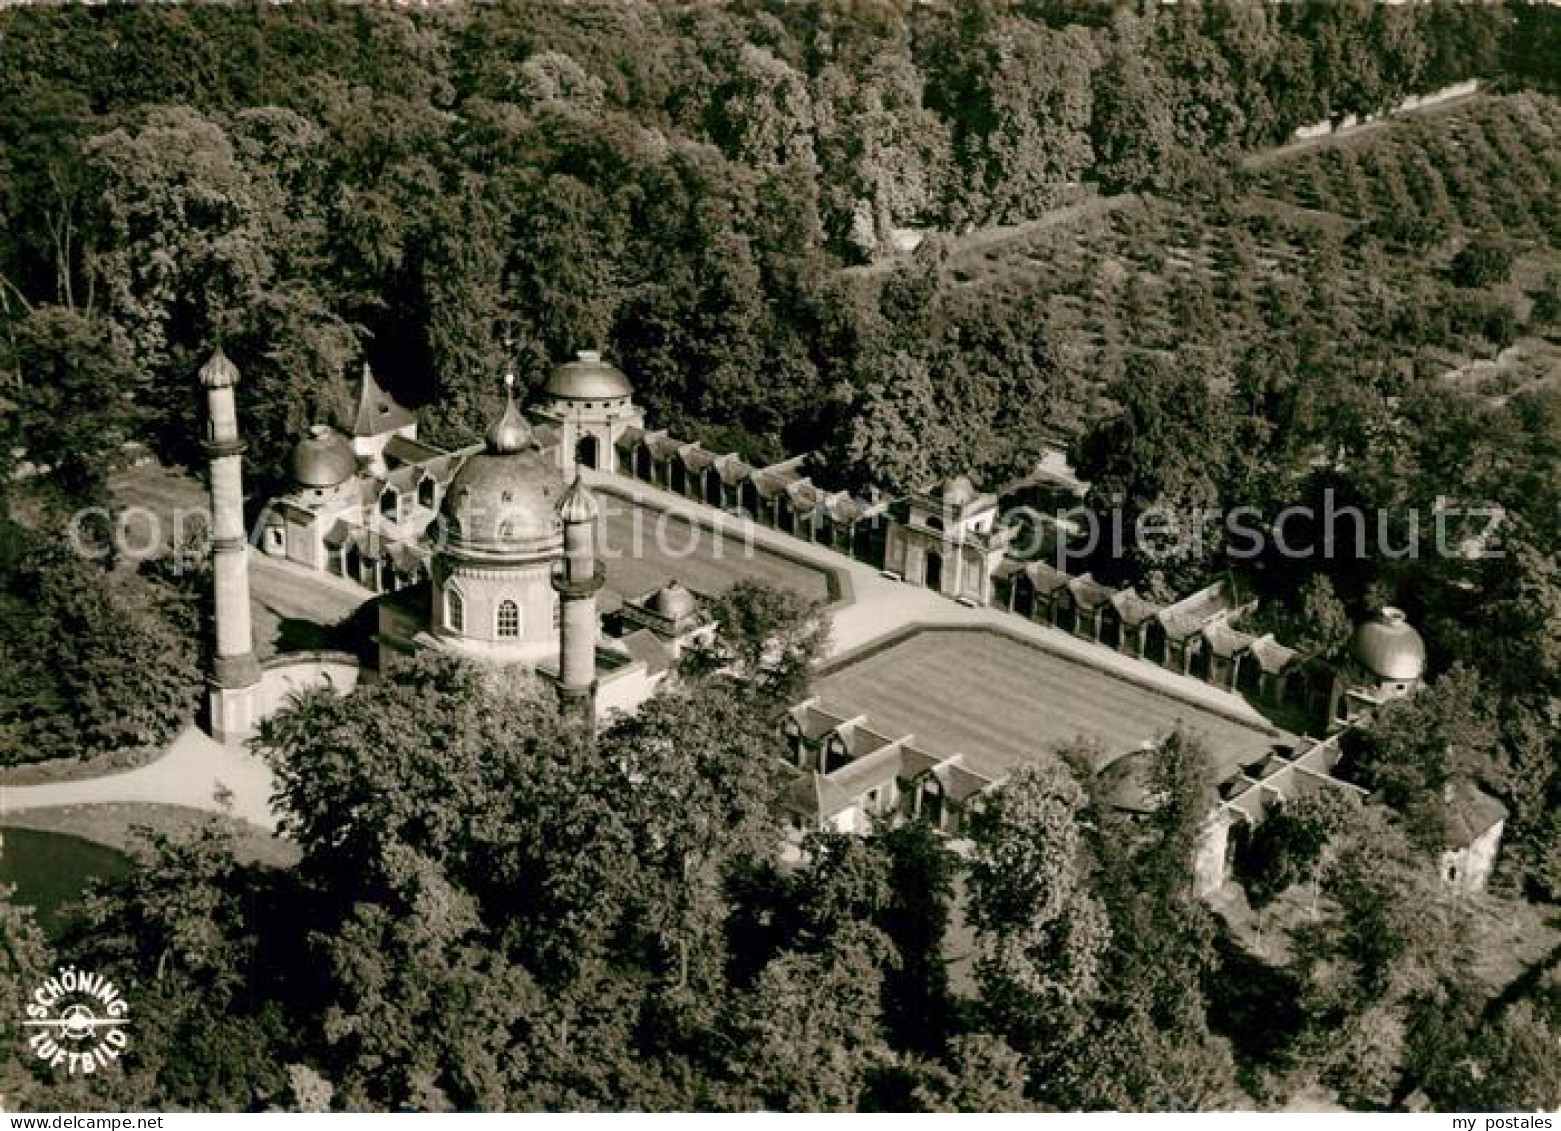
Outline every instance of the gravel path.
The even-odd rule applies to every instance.
[[[0,824],[8,813],[57,806],[108,803],[153,802],[226,813],[274,833],[277,819],[271,807],[272,775],[262,760],[243,747],[225,747],[192,725],[179,735],[160,758],[138,769],[91,779],[30,786],[0,787]],[[226,806],[218,798],[222,793],[228,794]]]

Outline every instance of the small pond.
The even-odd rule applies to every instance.
[[[53,936],[61,927],[59,908],[78,899],[89,881],[96,878],[110,878],[125,874],[131,868],[128,858],[113,849],[70,835],[0,826],[3,847],[0,851],[0,884],[16,886],[12,901],[36,907],[38,924],[46,932]]]

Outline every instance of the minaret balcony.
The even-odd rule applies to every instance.
[[[203,446],[205,454],[210,458],[220,458],[229,456],[242,455],[247,449],[247,443],[243,439],[235,438],[231,439],[215,439],[206,441]]]
[[[552,575],[552,586],[563,599],[580,598],[592,596],[603,587],[605,580],[605,566],[598,561],[594,566],[591,576],[584,578],[569,578],[566,567],[555,568]]]

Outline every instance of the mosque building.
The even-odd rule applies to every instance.
[[[1423,684],[1426,646],[1401,611],[1386,607],[1358,628],[1345,661],[1321,666],[1272,639],[1240,630],[1255,605],[1221,581],[1164,606],[1012,553],[998,498],[961,475],[896,500],[826,491],[810,481],[801,456],[764,468],[646,429],[627,377],[597,353],[585,351],[553,370],[528,413],[516,400],[514,373],[505,374],[505,405],[480,443],[448,451],[419,440],[416,420],[364,369],[344,432],[322,423],[310,429],[290,455],[291,486],[262,515],[260,552],[363,586],[374,604],[379,669],[399,655],[429,649],[535,672],[567,705],[597,717],[637,709],[675,669],[681,651],[715,632],[699,596],[674,579],[646,593],[604,593],[603,516],[581,470],[621,475],[866,562],[889,578],[1060,631],[1103,653],[1093,661],[1071,660],[1060,697],[1009,705],[1043,730],[1157,717],[1154,727],[1189,717],[1224,736],[1221,778],[1197,865],[1199,891],[1211,892],[1224,883],[1234,846],[1279,804],[1316,789],[1361,790],[1339,776],[1339,736]],[[786,815],[796,830],[866,831],[882,820],[919,819],[957,839],[967,812],[1019,762],[1044,755],[1044,742],[1028,729],[1011,750],[982,749],[983,714],[951,727],[936,712],[915,714],[915,702],[859,683],[844,704],[810,698],[787,714]],[[213,518],[216,639],[209,688],[210,731],[222,742],[240,741],[296,690],[325,683],[347,692],[361,676],[356,657],[319,653],[257,658],[252,637],[240,437],[235,399],[239,370],[218,350],[203,369]],[[1444,881],[1459,891],[1477,891],[1491,874],[1506,811],[1469,781],[1447,789]],[[1150,741],[1119,734],[1103,765],[1119,807],[1132,814],[1150,804],[1141,781]],[[1223,713],[1219,693],[1273,709],[1314,711],[1327,737],[1309,740]],[[1209,685],[1214,696],[1180,701],[1137,667]],[[1042,465],[1043,486],[1077,497],[1084,488],[1065,468]],[[1120,701],[1121,717],[1089,715],[1091,701]],[[900,720],[860,713],[874,703],[910,713]],[[883,625],[884,637],[862,650],[890,649],[897,625]]]
[[[291,488],[269,505],[261,522],[262,552],[355,582],[375,592],[380,668],[398,654],[431,648],[494,664],[523,666],[556,688],[562,700],[599,714],[632,709],[653,693],[688,643],[709,636],[710,625],[693,594],[677,584],[621,599],[605,621],[597,605],[604,574],[596,553],[600,510],[576,465],[596,466],[623,430],[641,419],[622,373],[593,353],[584,353],[551,375],[534,426],[516,403],[513,372],[506,375],[505,407],[481,443],[449,452],[418,440],[416,418],[383,391],[365,366],[350,437],[323,423],[310,428],[290,455]],[[218,644],[208,704],[212,734],[224,741],[240,740],[297,688],[326,680],[345,691],[358,679],[340,657],[325,660],[283,656],[259,663],[252,642],[239,435],[234,393],[239,371],[219,350],[201,373],[207,404]]]
[[[514,398],[512,373],[507,379],[505,407],[480,448],[466,455],[442,492],[437,518],[426,525],[421,542],[430,564],[427,577],[380,599],[378,638],[382,668],[395,653],[433,647],[489,663],[524,665],[555,685],[565,700],[594,703],[598,711],[633,709],[654,690],[680,648],[704,626],[694,607],[682,618],[663,618],[648,632],[622,644],[604,635],[596,599],[605,577],[595,549],[601,509],[574,465],[580,447],[597,441],[597,435],[566,411],[561,433],[543,436],[526,420]],[[583,384],[597,391],[628,385],[619,372],[593,356],[562,367],[548,385],[560,399]],[[649,608],[687,594],[674,583],[642,600]],[[585,398],[591,413],[611,397]]]

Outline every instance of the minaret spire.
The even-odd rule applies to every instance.
[[[254,727],[261,670],[253,647],[248,566],[248,542],[244,517],[242,459],[245,446],[239,433],[234,394],[240,374],[219,345],[199,375],[206,394],[207,418],[206,452],[209,462],[213,578],[215,602],[216,648],[209,688],[210,726],[213,737],[225,743],[243,739]]]
[[[578,708],[588,719],[594,719],[594,696],[596,685],[596,651],[598,631],[597,593],[603,584],[603,570],[595,555],[595,532],[600,512],[596,500],[577,471],[571,485],[559,503],[558,514],[563,526],[565,559],[552,580],[562,603],[558,691],[566,707]]]

